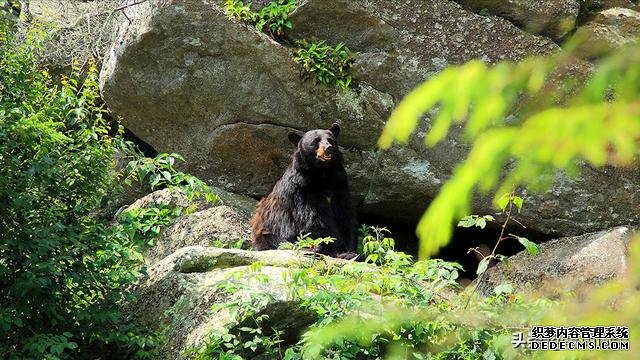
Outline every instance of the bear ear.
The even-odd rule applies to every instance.
[[[338,123],[335,123],[331,125],[331,126],[328,130],[332,132],[333,133],[335,137],[339,137],[338,136],[340,132],[340,127]]]
[[[293,130],[288,132],[288,138],[291,143],[297,146],[298,143],[303,136],[305,134],[302,132],[297,130]]]

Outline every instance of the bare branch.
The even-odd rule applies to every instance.
[[[60,31],[73,29],[82,23],[82,22],[91,18],[109,14],[113,14],[121,11],[126,18],[131,22],[131,21],[124,11],[125,10],[130,7],[141,4],[148,0],[138,0],[131,3],[124,4],[113,9],[104,11],[97,12],[86,14],[80,16],[70,25],[62,27],[58,30]]]

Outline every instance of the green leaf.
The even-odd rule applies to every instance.
[[[149,182],[152,189],[159,183],[161,179],[161,175],[159,174],[153,174],[150,179],[150,182]]]
[[[300,358],[300,357],[292,348],[288,348],[285,352],[283,359],[284,360],[296,360]]]
[[[483,353],[482,358],[484,360],[496,360],[496,356],[494,352],[490,349],[488,349]]]
[[[487,221],[493,221],[496,219],[490,215],[486,215],[481,217],[477,215],[469,215],[464,217],[458,222],[457,226],[466,228],[474,226],[483,229],[486,227]]]
[[[490,257],[484,257],[480,262],[476,271],[476,274],[479,275],[483,274],[487,269],[490,261]]]
[[[491,221],[491,222],[495,221],[495,218],[491,215],[484,215],[483,218],[487,220],[485,221]]]
[[[522,237],[512,234],[508,234],[510,235],[517,239],[525,248],[527,252],[531,255],[536,256],[539,252],[539,246],[533,242],[524,237]]]
[[[469,215],[464,217],[458,222],[457,226],[466,228],[471,227],[476,225],[476,219],[477,215]]]
[[[515,206],[516,205],[519,211],[521,209],[523,205],[523,199],[521,197],[517,196],[513,196],[512,200]]]
[[[504,212],[509,203],[511,194],[509,193],[502,195],[496,202],[499,208]]]

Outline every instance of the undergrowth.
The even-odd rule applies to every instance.
[[[411,256],[394,250],[394,242],[385,228],[369,227],[362,238],[365,262],[326,263],[321,260],[309,265],[294,264],[283,273],[287,293],[286,300],[292,302],[315,319],[311,325],[303,328],[303,333],[296,344],[284,343],[285,334],[295,330],[279,327],[261,311],[266,305],[274,301],[274,295],[267,290],[275,279],[262,272],[263,264],[256,263],[248,270],[238,270],[219,283],[220,289],[228,294],[230,301],[213,307],[212,311],[230,311],[233,320],[225,330],[212,333],[202,348],[189,350],[183,354],[199,360],[210,359],[248,359],[257,357],[275,359],[376,359],[388,358],[409,359],[493,359],[501,357],[503,342],[508,339],[513,326],[527,326],[529,319],[505,325],[503,321],[496,321],[504,315],[504,307],[514,307],[534,313],[536,309],[548,307],[549,303],[544,301],[527,303],[508,289],[498,292],[492,297],[482,300],[477,299],[469,306],[461,294],[457,281],[461,265],[438,260],[415,261]],[[308,248],[312,241],[302,238],[302,244],[296,248]],[[355,329],[346,336],[336,335],[346,329]],[[400,314],[415,314],[411,319]],[[240,290],[243,296],[235,296]]]
[[[161,230],[184,210],[158,205],[124,211],[114,221],[100,216],[100,209],[112,199],[126,176],[131,182],[146,181],[151,186],[178,186],[193,198],[201,196],[215,201],[216,197],[198,180],[172,168],[174,155],[162,155],[155,159],[136,159],[130,165],[128,175],[117,172],[114,158],[117,151],[126,151],[128,146],[121,138],[122,128],[105,119],[105,110],[100,103],[96,67],[92,66],[83,81],[77,73],[55,84],[46,70],[38,69],[35,55],[45,35],[34,25],[25,40],[14,38],[6,23],[0,20],[0,359],[151,358],[162,339],[159,335],[125,317],[119,307],[133,296],[128,290],[144,270],[141,251],[152,243]]]

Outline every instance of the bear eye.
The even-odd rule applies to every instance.
[[[319,143],[321,139],[320,137],[316,137],[314,140],[314,143]]]

